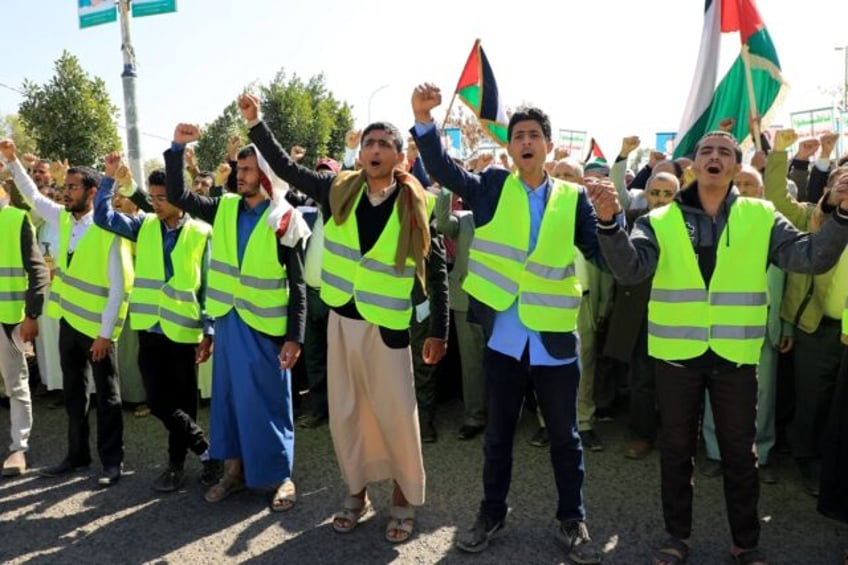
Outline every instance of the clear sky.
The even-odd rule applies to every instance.
[[[596,137],[609,159],[615,155],[622,136],[636,134],[652,146],[655,132],[676,130],[689,92],[702,28],[704,0],[593,0],[589,2],[526,0],[516,3],[491,3],[436,0],[417,2],[378,0],[315,0],[300,2],[281,0],[178,0],[178,13],[132,19],[132,38],[138,60],[137,92],[144,159],[158,156],[167,146],[178,121],[201,123],[211,122],[248,82],[267,82],[282,68],[305,79],[322,72],[335,96],[352,104],[359,128],[369,120],[388,119],[404,130],[411,126],[410,93],[418,82],[433,81],[445,90],[445,108],[475,38],[481,38],[506,105],[537,104],[550,114],[554,128],[584,129]],[[18,88],[26,77],[41,84],[53,75],[53,63],[65,48],[77,56],[88,73],[104,78],[113,102],[122,109],[120,30],[117,23],[79,30],[75,0],[3,1],[4,49],[0,73],[1,84]],[[758,7],[775,44],[786,79],[792,85],[778,121],[788,124],[788,112],[831,106],[834,98],[824,92],[843,83],[844,54],[833,47],[848,44],[848,0],[759,0]],[[0,86],[0,114],[16,113],[21,94]],[[722,53],[728,61],[739,52]]]

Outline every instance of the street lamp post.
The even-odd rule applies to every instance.
[[[374,96],[379,92],[389,87],[389,84],[385,84],[372,91],[368,98],[367,115],[367,121],[369,125],[371,122],[371,104]]]

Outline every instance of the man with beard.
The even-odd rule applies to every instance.
[[[320,298],[331,308],[328,330],[328,393],[329,421],[334,447],[349,494],[332,523],[338,533],[350,533],[371,510],[366,489],[369,483],[390,479],[394,481],[389,522],[384,537],[392,543],[406,542],[414,530],[414,507],[424,503],[425,483],[410,344],[410,327],[413,317],[422,322],[430,311],[430,328],[421,353],[425,363],[435,365],[445,354],[448,336],[447,283],[443,243],[430,224],[434,200],[413,176],[400,169],[404,159],[401,133],[391,124],[380,122],[368,125],[362,133],[359,156],[362,171],[316,172],[297,165],[280,146],[259,116],[259,99],[249,95],[239,99],[240,110],[250,126],[250,136],[276,173],[319,203],[325,221]]]
[[[285,186],[275,185],[262,157],[252,145],[242,149],[237,156],[237,194],[209,197],[196,194],[185,188],[183,157],[186,145],[199,139],[200,131],[195,125],[178,124],[171,148],[164,152],[168,201],[191,215],[212,225],[213,244],[206,300],[207,313],[215,319],[216,340],[222,345],[214,349],[210,456],[225,461],[223,478],[207,491],[205,497],[208,502],[216,503],[245,487],[272,487],[276,489],[269,505],[272,511],[286,511],[295,505],[296,491],[292,477],[294,438],[290,370],[299,357],[304,337],[306,303],[303,276],[303,238],[309,234],[301,215],[284,201]],[[283,210],[282,222],[276,214]]]
[[[59,245],[55,255],[56,271],[51,286],[47,315],[60,319],[59,342],[66,411],[68,415],[68,452],[60,463],[41,472],[43,476],[53,477],[66,474],[90,464],[88,412],[90,408],[85,368],[90,365],[95,387],[97,403],[97,448],[103,468],[98,480],[99,485],[106,487],[116,484],[121,477],[123,456],[123,426],[119,380],[115,372],[114,343],[120,335],[126,315],[133,275],[130,244],[93,224],[93,201],[101,175],[86,167],[72,167],[67,171],[64,188],[64,207],[43,196],[17,160],[15,142],[3,139],[0,143],[0,150],[9,163],[16,184],[41,217],[59,231]]]
[[[757,365],[766,331],[767,311],[767,267],[770,262],[787,271],[818,273],[828,270],[836,261],[848,241],[848,201],[843,201],[815,235],[801,234],[767,201],[740,197],[732,181],[741,168],[742,151],[731,134],[719,131],[706,134],[697,144],[692,168],[697,179],[677,194],[671,204],[656,209],[637,220],[630,237],[612,220],[621,209],[614,186],[604,182],[588,187],[598,214],[601,249],[615,276],[622,284],[634,284],[654,276],[648,312],[648,354],[656,359],[656,389],[660,416],[661,490],[667,538],[653,556],[655,565],[686,562],[691,550],[693,483],[693,460],[697,447],[699,420],[705,389],[710,391],[719,448],[721,453],[728,518],[732,535],[731,555],[737,563],[760,564],[767,562],[758,547],[760,529],[758,511],[759,483],[754,449],[757,408]]]

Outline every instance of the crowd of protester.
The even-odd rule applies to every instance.
[[[198,457],[207,502],[216,503],[245,488],[272,487],[271,510],[286,511],[298,502],[293,475],[295,429],[328,426],[348,494],[333,518],[334,531],[348,533],[373,512],[368,484],[393,481],[386,540],[403,543],[414,534],[415,510],[425,504],[426,483],[421,444],[437,441],[437,384],[441,373],[461,381],[463,420],[454,437],[463,442],[484,435],[484,494],[475,521],[455,542],[461,551],[482,552],[505,525],[515,431],[522,410],[535,411],[539,426],[529,443],[550,450],[557,494],[558,535],[573,563],[600,562],[585,519],[583,450],[609,449],[594,424],[615,417],[627,420],[630,435],[621,456],[634,461],[660,451],[660,491],[667,538],[652,552],[653,563],[684,563],[692,550],[693,474],[723,478],[731,536],[730,553],[737,563],[763,563],[757,508],[760,490],[776,483],[775,454],[790,454],[798,469],[799,495],[817,498],[819,512],[848,522],[848,156],[835,157],[836,133],[801,141],[793,130],[780,130],[744,164],[739,141],[721,129],[703,136],[692,156],[676,159],[656,150],[635,174],[629,167],[640,138],[625,137],[614,163],[582,162],[552,144],[549,118],[539,108],[521,108],[511,116],[507,151],[498,157],[484,152],[463,161],[450,156],[430,112],[442,102],[438,87],[422,83],[411,97],[415,124],[406,136],[390,123],[377,122],[347,134],[344,156],[317,158],[315,168],[303,167],[304,148],[283,149],[261,117],[259,99],[245,93],[237,102],[249,129],[249,144],[235,135],[215,171],[199,171],[192,148],[201,133],[196,125],[178,124],[161,168],[138,183],[118,152],[103,157],[103,171],[18,153],[13,140],[0,141],[4,187],[0,192],[0,365],[13,437],[1,473],[8,478],[29,472],[26,454],[33,421],[31,395],[50,395],[50,406],[67,411],[67,446],[54,446],[65,457],[33,470],[45,478],[70,475],[92,464],[88,413],[94,408],[100,488],[118,484],[124,468],[123,405],[160,420],[168,432],[167,466],[152,486],[161,493],[184,489],[189,452]],[[209,430],[197,424],[199,397],[211,403]],[[309,411],[300,406],[300,393],[308,391]],[[707,456],[695,465],[700,440]]]

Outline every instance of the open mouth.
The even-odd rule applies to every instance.
[[[532,151],[521,152],[520,157],[523,159],[529,159],[533,158],[534,155]]]
[[[721,172],[721,167],[717,165],[708,165],[705,170],[710,174],[720,174]]]
[[[381,166],[382,162],[379,160],[370,160],[369,163],[370,167],[374,168],[378,168]]]

